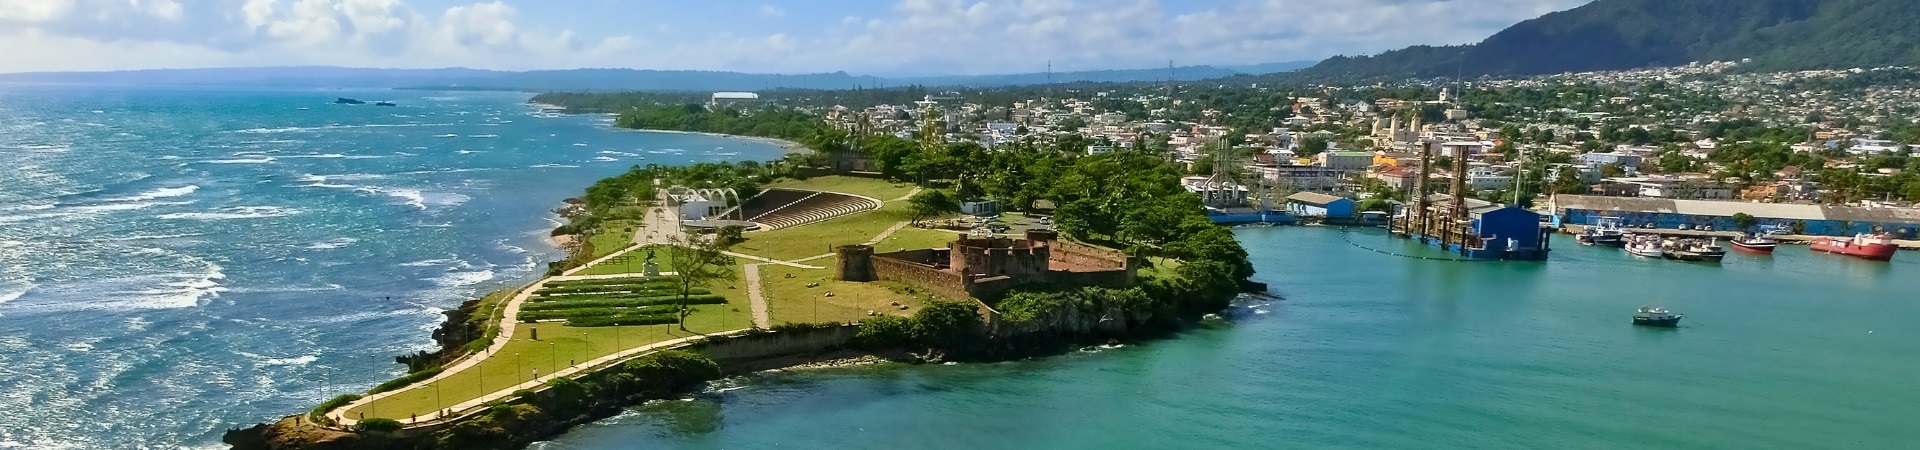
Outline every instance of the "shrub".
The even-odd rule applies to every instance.
[[[913,317],[913,335],[924,343],[952,347],[956,347],[965,342],[982,335],[983,321],[975,305],[969,302],[943,301],[933,301],[922,307]]]
[[[801,332],[839,327],[839,324],[823,323],[782,323],[771,326],[771,331],[780,332]]]
[[[403,424],[397,420],[385,418],[370,418],[356,422],[352,428],[353,431],[358,433],[375,432],[390,433],[399,431],[404,428]]]
[[[358,394],[345,394],[333,398],[326,401],[317,406],[308,416],[310,420],[321,424],[330,425],[334,423],[331,419],[326,417],[326,414],[330,412],[360,399],[362,396]]]
[[[872,350],[879,350],[899,348],[911,344],[914,340],[913,322],[907,318],[892,316],[880,316],[866,319],[861,322],[854,341],[855,346]]]
[[[319,415],[323,415],[333,410],[351,403],[362,398],[360,394],[343,394],[320,404],[313,412]]]
[[[677,350],[669,350],[645,356],[627,363],[623,368],[623,372],[631,375],[636,380],[658,389],[670,390],[691,384],[719,379],[724,374],[716,361],[699,354]]]
[[[440,367],[434,367],[412,373],[390,381],[381,384],[368,391],[369,395],[395,390],[415,383],[429,379],[441,373],[444,369]]]

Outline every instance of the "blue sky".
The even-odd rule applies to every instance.
[[[131,0],[0,0],[1,72],[161,68],[314,65],[423,68],[455,66],[511,70],[604,67],[719,70],[771,73],[847,71],[862,74],[969,74],[1038,72],[1051,60],[1056,70],[1142,68],[1166,65],[1243,64],[1318,59],[1337,54],[1372,53],[1414,44],[1473,43],[1515,22],[1592,0],[850,0],[828,1],[774,0]]]

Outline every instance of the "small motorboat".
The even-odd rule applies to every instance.
[[[1768,236],[1756,234],[1748,234],[1743,236],[1731,239],[1730,242],[1734,249],[1748,253],[1761,254],[1772,254],[1779,244],[1779,241]]]
[[[1678,323],[1684,316],[1677,314],[1673,314],[1662,308],[1647,306],[1642,306],[1633,317],[1633,324],[1639,326],[1645,326],[1669,328],[1676,328]]]

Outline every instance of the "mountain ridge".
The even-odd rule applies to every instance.
[[[1758,70],[1788,70],[1920,64],[1920,3],[1908,0],[1598,0],[1576,8],[1550,13],[1511,26],[1476,44],[1456,46],[1414,46],[1372,55],[1334,57],[1295,73],[1307,78],[1379,79],[1383,78],[1477,76],[1518,76],[1675,66],[1700,61],[1752,60],[1748,67]]]

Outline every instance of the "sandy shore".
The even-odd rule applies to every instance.
[[[633,131],[656,133],[698,135],[727,138],[757,142],[780,146],[787,153],[804,153],[810,150],[800,143],[782,139],[728,134],[671,130],[637,129]]]

